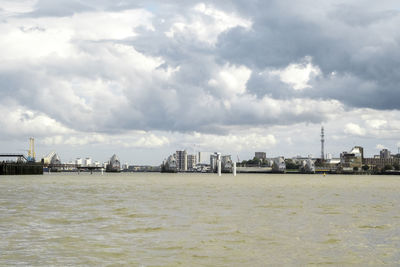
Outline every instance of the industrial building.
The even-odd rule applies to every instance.
[[[363,148],[359,146],[355,146],[350,152],[342,152],[340,156],[340,161],[338,170],[341,172],[348,172],[361,171],[362,166],[363,162]]]

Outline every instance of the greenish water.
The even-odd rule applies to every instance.
[[[133,174],[88,174],[48,174],[41,176],[0,176],[0,265],[69,266],[120,265],[143,266],[254,266],[277,265],[400,265],[400,176],[346,176],[298,175],[224,175],[220,177],[208,174],[179,174],[137,173]]]

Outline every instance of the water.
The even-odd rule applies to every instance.
[[[98,174],[54,174],[39,176],[0,176],[0,265],[66,266],[88,265],[175,266],[254,266],[277,265],[383,265],[400,265],[400,176],[356,176],[288,175],[233,175],[185,174],[136,173],[132,174],[110,174],[102,176]]]

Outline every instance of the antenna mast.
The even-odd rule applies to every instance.
[[[324,143],[325,141],[324,136],[325,138],[324,133],[324,128],[322,125],[321,130],[321,159],[323,162],[325,158],[324,154],[325,156],[324,151]]]

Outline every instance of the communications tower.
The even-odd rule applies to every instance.
[[[325,143],[324,134],[324,128],[325,127],[321,126],[321,161],[324,161],[325,157],[324,154],[325,156],[324,151],[324,141]]]

